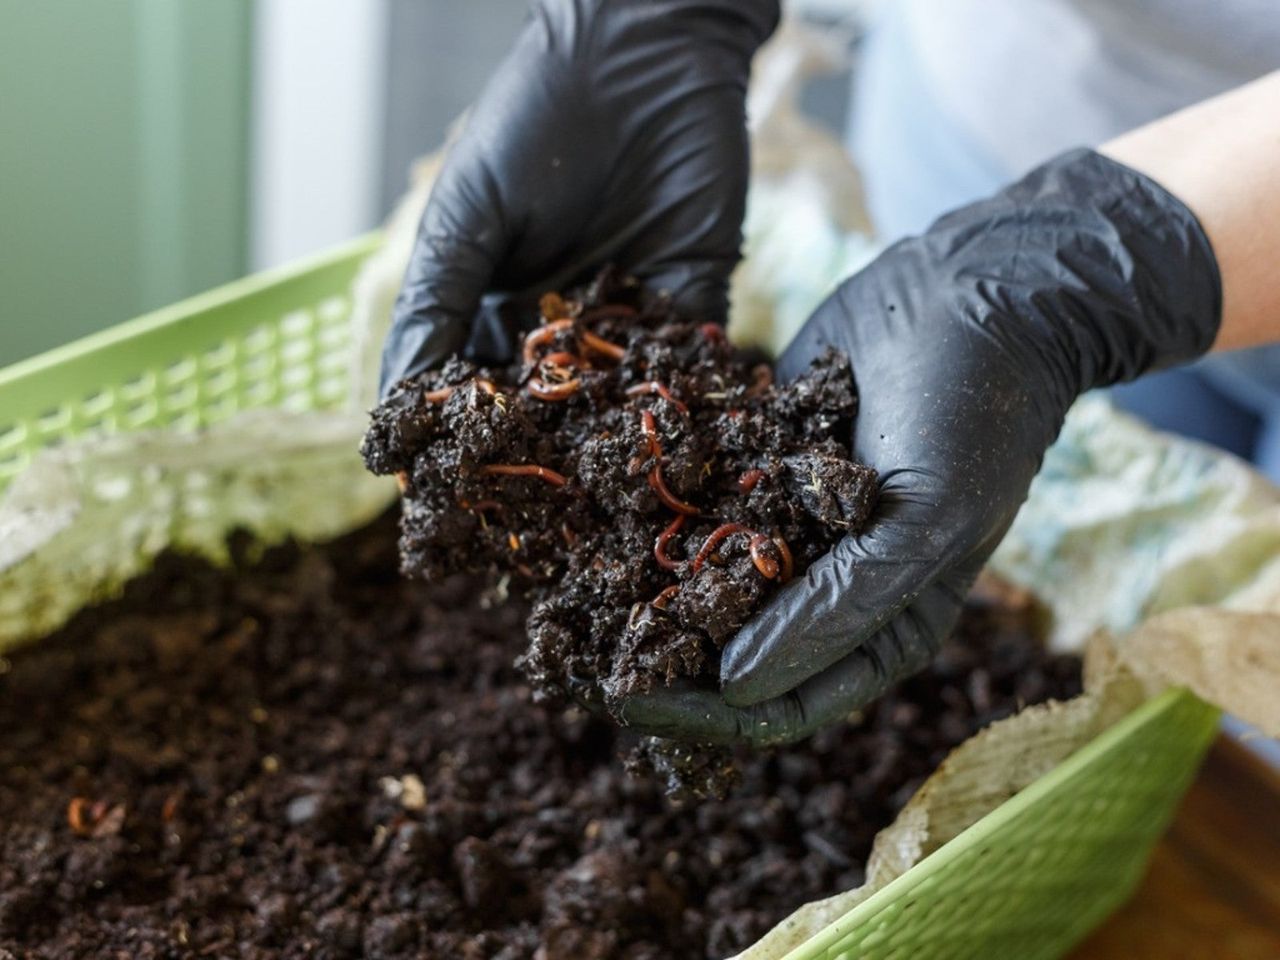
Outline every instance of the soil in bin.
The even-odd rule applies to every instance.
[[[57,635],[0,663],[0,958],[375,958],[639,960],[726,956],[750,943],[797,905],[857,884],[871,840],[951,747],[1017,705],[1073,695],[1081,685],[1078,660],[1048,655],[1034,642],[1026,607],[973,603],[935,664],[849,724],[787,751],[739,757],[742,781],[730,799],[673,807],[652,780],[630,778],[616,759],[626,732],[573,706],[546,711],[513,665],[527,611],[513,604],[484,609],[476,581],[457,578],[426,588],[398,575],[394,525],[388,520],[323,548],[275,548],[258,564],[220,572],[197,560],[167,556],[118,600],[82,613]]]

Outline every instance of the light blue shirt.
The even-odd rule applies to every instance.
[[[881,4],[856,72],[851,125],[852,147],[863,173],[869,211],[883,240],[922,231],[941,213],[991,193],[1049,157],[1070,148],[1101,143],[1125,131],[1280,68],[1280,8],[1271,0],[901,0]],[[1256,453],[1261,465],[1280,480],[1280,345],[1219,356],[1198,363],[1195,370],[1236,403],[1258,414],[1269,425]]]

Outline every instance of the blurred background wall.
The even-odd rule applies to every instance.
[[[409,161],[439,144],[451,119],[473,98],[524,17],[522,0],[89,0],[0,0],[0,366],[242,275],[304,255],[376,226],[405,185]]]
[[[410,161],[440,145],[450,123],[475,96],[523,21],[528,0],[0,0],[0,366],[234,278],[320,250],[378,225],[405,187]],[[840,122],[847,85],[835,77],[816,87],[806,99],[813,112]],[[795,0],[790,7],[821,15],[825,3],[842,10],[850,0]]]
[[[247,2],[190,3],[161,0],[0,0],[0,316],[0,365],[237,275],[245,264],[250,25]]]

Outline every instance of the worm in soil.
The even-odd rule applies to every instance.
[[[678,568],[679,562],[667,556],[666,549],[671,539],[682,529],[686,518],[685,514],[678,514],[672,522],[658,536],[654,545],[654,556],[659,566],[667,570],[674,570]]]
[[[483,475],[522,476],[534,476],[556,487],[562,487],[567,483],[567,479],[561,474],[549,468],[538,465],[526,464],[492,464],[483,466],[478,471]]]

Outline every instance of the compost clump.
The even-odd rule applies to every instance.
[[[607,271],[576,296],[547,295],[540,304],[541,324],[526,335],[514,365],[487,369],[456,359],[420,377],[401,382],[376,410],[362,449],[370,470],[399,476],[405,493],[400,546],[404,572],[431,581],[458,572],[482,573],[505,591],[529,595],[528,644],[518,663],[539,696],[558,703],[572,690],[597,690],[610,710],[629,697],[678,681],[716,688],[721,648],[771,596],[843,537],[859,532],[874,503],[877,475],[850,454],[857,400],[847,356],[829,351],[792,383],[778,384],[763,358],[729,344],[718,325],[683,321],[664,299]],[[700,777],[696,795],[715,793],[724,778]]]

